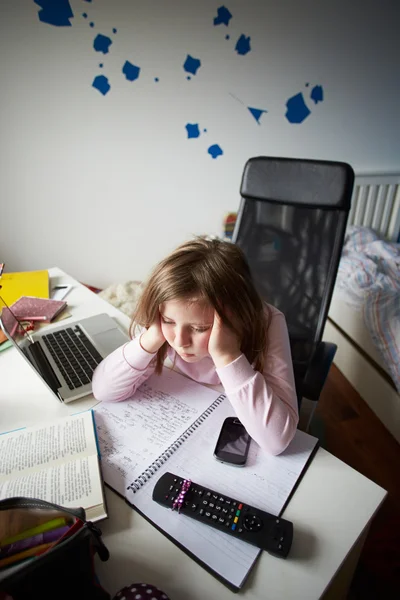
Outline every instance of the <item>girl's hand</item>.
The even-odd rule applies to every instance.
[[[140,337],[140,344],[143,349],[149,353],[153,353],[157,352],[166,341],[161,328],[160,317],[159,314],[157,320],[153,323],[150,326]]]
[[[241,355],[240,345],[240,341],[235,332],[224,324],[215,310],[213,324],[208,344],[208,351],[217,369],[223,367],[230,363]]]

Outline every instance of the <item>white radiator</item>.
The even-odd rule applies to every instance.
[[[348,221],[348,225],[358,225],[371,228],[379,233],[382,237],[395,242],[399,240],[400,232],[400,174],[396,175],[368,175],[356,176],[349,217]]]

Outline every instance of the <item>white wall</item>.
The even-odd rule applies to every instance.
[[[158,259],[193,233],[220,233],[225,212],[238,209],[241,172],[247,159],[258,154],[346,160],[359,172],[399,171],[400,148],[398,109],[400,103],[399,74],[398,10],[396,1],[324,0],[226,0],[225,5],[233,15],[228,27],[212,25],[221,1],[159,0],[69,0],[74,14],[70,27],[59,27],[39,21],[39,6],[31,0],[15,0],[0,7],[0,191],[1,197],[0,258],[9,270],[34,269],[57,265],[90,284],[104,286],[114,281],[143,278]],[[301,91],[312,113],[300,124],[290,124],[285,116],[287,99]],[[182,66],[187,54],[200,58],[202,65],[189,82]],[[106,55],[93,50],[93,40],[99,32],[114,40]],[[138,80],[127,82],[121,70],[126,59],[142,68]],[[251,51],[243,57],[234,52],[235,42],[242,33],[251,37]],[[102,74],[108,76],[112,89],[104,96],[91,85],[94,77]],[[322,85],[325,101],[315,104],[308,97],[313,85]],[[187,139],[186,123],[199,123],[202,134],[198,139]],[[214,160],[207,152],[208,147],[217,142],[225,153]],[[257,125],[247,106],[268,110]]]

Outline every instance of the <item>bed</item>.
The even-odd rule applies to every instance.
[[[400,175],[381,175],[356,177],[351,209],[344,247],[334,292],[324,333],[324,340],[336,343],[338,347],[334,362],[394,437],[400,442],[400,247],[398,241],[400,237]]]

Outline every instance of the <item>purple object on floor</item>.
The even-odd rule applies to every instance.
[[[150,584],[142,583],[134,583],[130,585],[123,588],[114,596],[113,600],[118,600],[123,597],[127,600],[170,600],[170,598],[161,590],[154,586]]]

